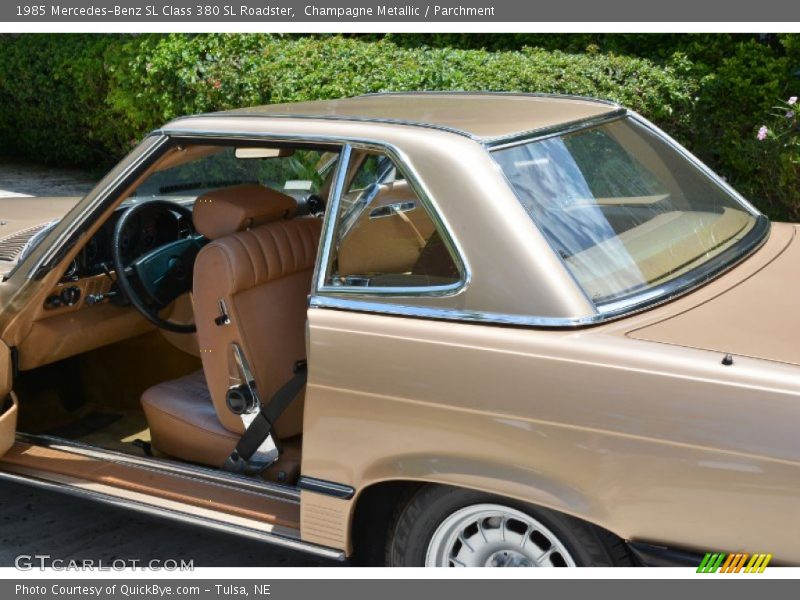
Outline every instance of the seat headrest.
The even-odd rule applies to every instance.
[[[210,191],[198,197],[193,207],[193,221],[196,230],[208,239],[216,239],[240,231],[293,216],[297,207],[296,200],[290,196],[257,184],[243,184]]]

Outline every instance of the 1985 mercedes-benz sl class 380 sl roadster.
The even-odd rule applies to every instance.
[[[507,94],[374,94],[342,100],[269,106],[181,118],[152,133],[83,199],[10,199],[0,202],[5,234],[0,241],[0,399],[0,477],[217,528],[333,558],[355,557],[369,564],[452,566],[547,566],[696,564],[704,552],[771,552],[773,564],[800,564],[800,437],[800,247],[797,226],[770,222],[734,190],[655,126],[619,105],[585,98]]]

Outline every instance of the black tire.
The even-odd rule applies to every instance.
[[[551,531],[568,550],[577,566],[636,566],[635,562],[624,542],[609,532],[582,520],[554,511],[480,492],[445,486],[429,485],[421,488],[402,506],[398,508],[393,526],[390,531],[386,549],[386,566],[424,566],[428,546],[438,526],[452,513],[467,506],[485,503],[499,504],[521,511],[539,521]]]

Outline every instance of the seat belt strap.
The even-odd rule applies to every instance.
[[[222,468],[228,471],[241,472],[245,470],[249,460],[271,433],[275,422],[297,396],[306,384],[307,378],[307,360],[296,361],[294,368],[294,376],[278,390],[266,404],[262,404],[260,411],[254,418],[243,434],[233,451],[224,464]]]

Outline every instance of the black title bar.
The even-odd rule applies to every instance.
[[[756,2],[741,0],[671,0],[667,2],[647,2],[640,0],[571,0],[564,2],[537,0],[410,0],[394,3],[354,0],[113,0],[3,0],[0,4],[0,21],[11,22],[294,22],[427,22],[435,23],[458,22],[706,22],[800,22],[800,3],[783,0],[760,0]]]

